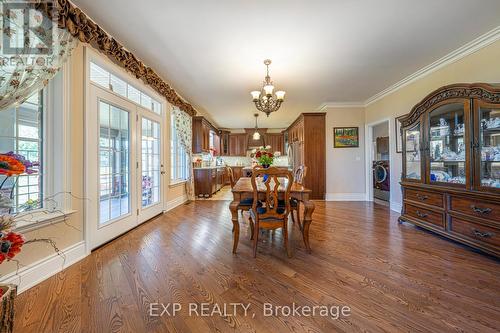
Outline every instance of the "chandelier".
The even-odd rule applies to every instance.
[[[276,91],[273,96],[274,86],[269,74],[269,65],[271,64],[271,60],[267,59],[263,61],[266,66],[266,76],[261,91],[252,91],[251,94],[256,107],[260,111],[265,113],[269,117],[270,113],[277,111],[280,107],[283,101],[284,101],[285,91]]]

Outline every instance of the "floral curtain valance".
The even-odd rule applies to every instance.
[[[28,1],[22,2],[12,2],[4,0],[0,0],[0,31],[3,42],[0,49],[0,112],[14,105],[22,103],[35,92],[41,89],[52,79],[68,58],[79,41],[66,30],[60,29],[55,21],[50,20],[44,12],[36,9],[34,3]]]
[[[178,108],[174,108],[172,112],[173,112],[173,118],[174,124],[180,143],[186,151],[189,156],[189,161],[192,161],[192,117],[188,114]],[[187,195],[189,200],[194,200],[194,176],[193,172],[192,163],[189,163],[189,171],[190,177],[186,183],[186,189]]]

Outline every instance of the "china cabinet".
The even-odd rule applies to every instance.
[[[428,95],[423,101],[416,105],[406,117],[402,118],[403,154],[403,171],[402,175],[403,205],[400,220],[410,222],[462,243],[496,256],[500,256],[500,85],[479,84],[456,84],[443,87]]]

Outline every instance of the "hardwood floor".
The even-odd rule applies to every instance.
[[[237,256],[232,255],[231,218],[227,201],[197,201],[179,207],[95,251],[87,258],[19,296],[16,305],[16,332],[309,332],[497,332],[500,327],[500,263],[496,260],[407,224],[397,225],[397,214],[382,206],[369,203],[318,202],[310,230],[312,254],[306,254],[297,226],[290,228],[293,258],[288,259],[284,250],[281,232],[262,234],[256,260],[252,256],[249,230],[242,225]],[[328,305],[349,306],[351,315],[336,320],[322,316],[307,317],[263,316],[264,302],[276,305],[291,305],[293,301],[299,306]],[[230,303],[251,303],[248,317],[240,308],[236,316],[190,317],[186,316],[189,302],[217,304]],[[181,302],[183,310],[175,316],[149,317],[149,303]]]

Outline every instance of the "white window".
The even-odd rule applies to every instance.
[[[70,132],[69,123],[69,100],[67,95],[69,80],[68,70],[63,69],[54,77],[44,89],[33,94],[21,105],[4,110],[0,110],[0,153],[5,154],[11,152],[20,155],[35,165],[29,168],[33,172],[6,179],[5,175],[0,175],[0,184],[2,184],[2,194],[9,196],[12,200],[12,208],[5,210],[0,209],[0,213],[21,213],[18,217],[17,229],[29,230],[45,224],[63,220],[62,215],[71,213],[71,196],[65,193],[70,192],[69,167]],[[31,214],[21,214],[29,210]]]
[[[126,98],[131,101],[142,106],[143,107],[156,113],[157,114],[161,114],[161,103],[156,100],[155,99],[139,90],[129,83],[121,79],[93,62],[90,62],[90,80],[94,83],[104,88],[108,89],[121,96]]]
[[[12,153],[20,155],[25,159],[31,162],[35,166],[28,168],[28,173],[19,176],[7,177],[4,175],[0,175],[0,187],[3,195],[12,198],[13,207],[9,212],[14,213],[41,208],[43,204],[43,133],[44,95],[43,90],[33,94],[21,105],[0,111],[0,154]]]
[[[172,113],[171,120],[171,137],[170,141],[171,145],[171,183],[180,182],[189,179],[189,155],[185,148],[180,144],[177,132],[174,123],[174,117]]]

